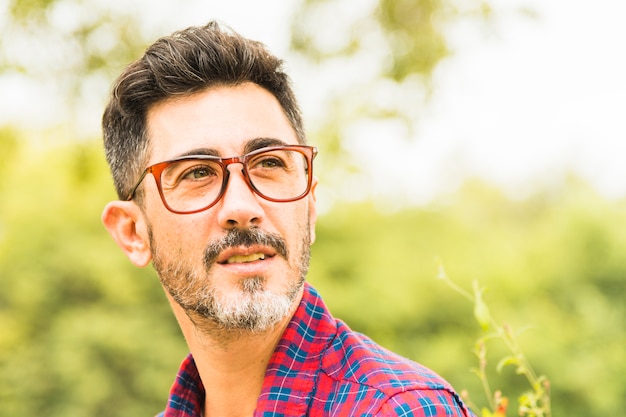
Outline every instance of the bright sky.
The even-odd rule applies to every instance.
[[[409,154],[417,154],[424,163],[431,166],[418,174],[424,179],[446,166],[436,161],[459,160],[460,170],[472,174],[478,174],[507,186],[517,188],[538,181],[551,181],[566,169],[574,170],[589,180],[608,196],[626,196],[626,65],[626,25],[622,22],[626,12],[626,2],[618,0],[598,0],[592,3],[575,0],[536,0],[524,2],[538,12],[539,20],[512,18],[503,20],[498,28],[499,38],[479,39],[461,28],[455,35],[458,54],[439,70],[435,101],[429,109],[429,115],[421,132],[421,139]]]
[[[365,166],[380,166],[379,155],[391,145],[394,163],[391,170],[385,163],[386,176],[373,176],[370,183],[379,194],[392,196],[403,191],[409,201],[426,202],[435,194],[452,190],[465,178],[478,176],[500,185],[513,194],[523,196],[538,184],[558,183],[566,172],[572,171],[589,181],[607,197],[626,197],[626,47],[626,26],[622,23],[626,12],[626,2],[617,0],[599,0],[595,2],[556,0],[512,1],[496,0],[493,4],[508,7],[502,10],[494,31],[482,31],[473,23],[454,27],[451,37],[456,54],[441,65],[436,74],[435,94],[419,126],[416,140],[410,143],[394,138],[393,130],[387,125],[372,133],[371,141],[358,141]],[[538,19],[524,18],[505,11],[514,9],[516,4],[528,6],[537,12]]]
[[[394,166],[367,184],[377,194],[405,193],[408,199],[417,202],[426,201],[439,192],[452,190],[467,176],[481,176],[514,192],[523,192],[534,184],[558,180],[565,170],[572,170],[590,181],[605,195],[613,197],[626,196],[626,164],[622,160],[626,152],[626,51],[623,44],[626,39],[626,0],[597,0],[591,3],[578,0],[492,0],[497,8],[504,4],[510,11],[517,5],[526,5],[537,12],[538,19],[524,18],[506,11],[491,31],[481,30],[476,24],[455,26],[451,35],[455,55],[440,65],[435,77],[435,96],[426,109],[415,140],[410,143],[394,138],[394,129],[387,126],[371,131],[371,137],[358,142],[357,153],[365,166],[380,166],[381,137],[385,138],[384,151],[395,158]],[[222,20],[244,35],[261,40],[280,56],[286,56],[288,45],[289,17],[293,3],[280,0],[252,1],[198,1],[188,7],[176,2],[157,10],[149,0],[147,10],[154,8],[148,18],[167,22],[168,30],[205,22],[212,17]],[[12,118],[32,119],[46,112],[55,100],[45,99],[42,88],[19,84],[16,79],[0,80],[0,121]],[[100,113],[94,115],[88,122],[97,134]],[[314,107],[316,103],[302,103],[305,109]],[[298,74],[292,74],[296,82],[302,82]],[[297,90],[310,88],[299,84]],[[356,8],[361,0],[352,0]],[[305,99],[316,94],[304,94]]]

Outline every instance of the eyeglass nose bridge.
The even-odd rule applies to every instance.
[[[225,194],[227,190],[230,178],[231,171],[228,169],[229,165],[236,164],[241,164],[241,172],[243,176],[244,181],[251,192],[262,197],[263,197],[253,184],[249,176],[246,166],[246,156],[238,156],[227,158],[220,160],[223,172],[223,177],[221,190],[214,204],[221,200]]]

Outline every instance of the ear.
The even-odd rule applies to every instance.
[[[309,221],[311,244],[313,244],[316,238],[315,227],[317,218],[316,197],[316,188],[318,184],[318,179],[315,177],[313,177],[311,188],[308,198],[309,198]]]
[[[145,267],[152,259],[146,224],[143,214],[139,207],[133,201],[113,201],[106,205],[102,214],[102,220],[104,225],[114,240],[127,256],[132,263],[139,267]]]

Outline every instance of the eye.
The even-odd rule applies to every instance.
[[[288,155],[283,152],[277,151],[279,152],[274,152],[258,155],[254,158],[248,162],[248,169],[253,170],[263,170],[284,169],[288,166]]]
[[[197,165],[186,170],[181,177],[181,180],[196,180],[205,178],[211,176],[216,176],[217,173],[214,167],[207,165]]]
[[[275,168],[284,167],[285,165],[282,159],[279,158],[275,156],[267,156],[257,161],[256,165],[262,168]]]

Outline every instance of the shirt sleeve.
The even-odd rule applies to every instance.
[[[456,395],[446,390],[409,390],[395,395],[388,400],[384,404],[376,415],[378,417],[476,417],[473,413],[469,411]]]

